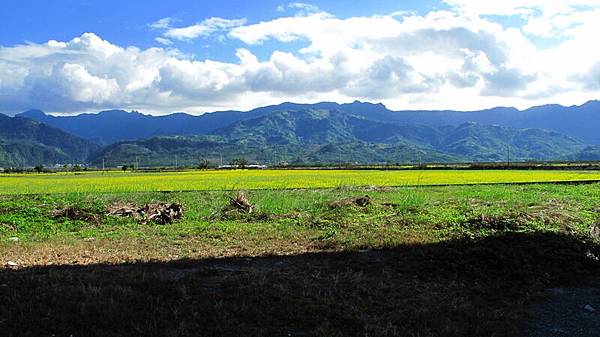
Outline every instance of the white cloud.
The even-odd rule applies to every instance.
[[[596,36],[600,28],[596,9],[588,8],[566,11],[561,6],[535,5],[531,2],[508,1],[505,5],[482,5],[464,0],[448,0],[454,7],[449,11],[434,11],[422,16],[408,13],[341,19],[313,8],[313,12],[250,24],[242,20],[211,18],[189,27],[173,28],[169,17],[149,25],[163,33],[155,40],[168,47],[175,40],[189,40],[219,33],[246,45],[236,50],[237,62],[225,62],[195,59],[169,47],[144,49],[118,46],[91,33],[66,41],[50,41],[46,43],[0,47],[0,111],[18,111],[35,106],[56,113],[118,107],[161,113],[176,111],[198,112],[231,108],[244,109],[286,101],[311,102],[323,100],[350,101],[357,99],[380,101],[395,109],[475,109],[498,105],[524,107],[545,103],[573,104],[600,97],[600,48],[595,47]],[[550,27],[543,24],[508,28],[484,16],[488,14],[539,16],[542,11],[552,14]],[[272,50],[267,59],[259,59],[257,50],[270,40],[286,43],[302,40],[308,46],[294,51]],[[560,43],[541,49],[531,41],[534,34],[561,38]],[[299,4],[294,9],[309,10]]]
[[[156,41],[161,44],[167,46],[169,46],[173,44],[174,43],[170,40],[162,37],[156,37],[155,40]]]
[[[504,0],[500,1],[472,0],[443,0],[444,2],[465,14],[472,15],[497,15],[510,16],[514,15],[525,16],[535,15],[535,11],[550,15],[554,15],[560,13],[566,13],[582,7],[600,7],[600,5],[597,0]]]
[[[569,35],[580,26],[588,26],[598,21],[600,14],[600,2],[596,0],[514,0],[492,1],[466,0],[443,0],[455,10],[463,15],[479,17],[492,15],[503,16],[519,16],[527,22],[520,29],[525,33],[536,37],[553,38],[561,38]]]
[[[526,39],[510,30],[504,30],[501,26],[478,19],[467,19],[451,12],[434,12],[424,17],[416,16],[405,16],[398,19],[390,16],[365,17],[342,20],[325,13],[318,13],[304,17],[282,18],[266,22],[234,28],[229,35],[250,44],[259,44],[269,39],[276,39],[284,43],[305,38],[311,44],[300,52],[310,55],[317,55],[322,59],[332,58],[337,55],[346,55],[351,65],[346,67],[353,80],[348,82],[348,88],[340,87],[339,91],[366,98],[389,98],[408,93],[437,92],[446,81],[460,82],[460,86],[482,84],[481,94],[505,96],[523,89],[534,78],[525,70],[519,68],[520,58],[528,58],[511,51],[512,45],[523,46],[524,52],[532,48]],[[476,69],[468,56],[475,53],[488,62],[486,69]],[[469,74],[461,79],[456,75],[465,72],[465,67],[471,62]]]
[[[595,64],[584,74],[576,76],[576,80],[582,81],[585,87],[589,89],[596,90],[600,90],[600,61]]]
[[[178,20],[175,19],[170,17],[166,17],[158,20],[148,25],[150,28],[160,30],[162,29],[166,29],[170,28],[171,24],[172,23]]]
[[[210,35],[214,33],[227,31],[232,28],[244,25],[246,21],[245,19],[225,19],[216,17],[212,17],[190,26],[175,28],[169,26],[165,26],[166,31],[163,33],[164,37],[179,40],[189,40]]]
[[[308,15],[320,12],[320,8],[316,6],[311,4],[299,2],[288,3],[288,8],[294,9],[298,11],[295,15],[301,16]]]

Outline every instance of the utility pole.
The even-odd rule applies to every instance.
[[[105,171],[105,159],[103,156],[102,161],[102,170]]]
[[[511,145],[507,144],[507,166],[510,167],[510,146]]]
[[[418,164],[419,160],[418,150],[415,146],[414,153],[415,157],[414,159],[414,163],[417,164]]]
[[[178,158],[176,154],[175,156],[175,167],[176,171],[178,167]]]
[[[139,168],[139,159],[136,155],[136,170],[140,169]]]
[[[416,157],[415,159],[418,164],[419,168],[422,164],[421,151],[416,148],[415,149],[415,157]]]

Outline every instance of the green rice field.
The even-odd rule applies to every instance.
[[[98,172],[4,175],[0,175],[0,194],[26,194],[104,192],[188,191],[212,190],[322,188],[376,186],[424,186],[503,183],[550,182],[586,181],[600,180],[600,171],[522,170],[397,170],[390,171],[380,170],[241,170],[223,171],[209,170],[198,171],[146,173],[136,172]]]

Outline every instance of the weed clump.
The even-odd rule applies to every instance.
[[[244,192],[239,192],[233,197],[228,197],[228,203],[220,210],[220,215],[213,213],[210,218],[217,218],[223,220],[240,220],[244,219],[248,220],[250,219],[267,220],[268,216],[267,214],[261,214],[253,213],[254,209],[254,205],[249,202],[248,198]]]
[[[229,197],[229,204],[222,209],[222,213],[226,213],[232,211],[236,211],[240,213],[244,213],[248,214],[252,213],[254,207],[250,203],[246,195],[242,192],[238,192],[235,197]]]

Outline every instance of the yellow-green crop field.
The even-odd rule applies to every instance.
[[[369,170],[254,170],[212,171],[199,171],[147,173],[135,172],[95,172],[40,174],[0,175],[0,194],[26,194],[110,192],[175,191],[208,190],[313,188],[323,188],[367,186],[416,186],[468,184],[511,183],[540,182],[588,181],[600,180],[600,172],[596,171],[524,170],[410,170],[389,171]]]

